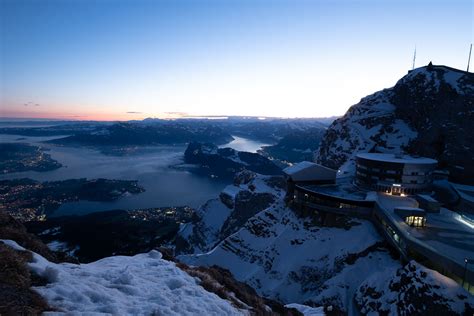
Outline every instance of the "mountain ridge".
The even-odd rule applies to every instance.
[[[453,181],[462,182],[466,178],[474,175],[474,125],[470,124],[474,117],[474,74],[445,66],[435,66],[430,64],[410,71],[391,88],[381,90],[363,98],[360,102],[350,107],[344,116],[334,121],[328,129],[315,156],[316,162],[335,169],[341,169],[342,173],[353,174],[355,170],[354,157],[356,152],[401,152],[438,159],[441,167],[449,170]]]

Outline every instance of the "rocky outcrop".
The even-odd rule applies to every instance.
[[[354,155],[358,152],[401,152],[430,157],[439,160],[440,166],[449,169],[454,182],[463,182],[474,177],[474,126],[471,122],[474,118],[474,74],[443,66],[430,66],[414,69],[396,83],[394,87],[377,92],[364,98],[357,104],[352,106],[344,116],[334,121],[327,131],[316,156],[316,161],[332,168],[338,168],[349,173],[354,172]]]
[[[427,315],[472,315],[474,311],[474,298],[457,284],[452,280],[442,275],[435,271],[428,269],[413,261],[412,261],[402,268],[388,270],[383,274],[375,274],[365,281],[358,289],[355,296],[356,303],[361,311],[364,315],[374,313],[385,315],[411,315],[415,313]]]
[[[283,177],[273,176],[262,176],[246,170],[236,174],[233,185],[227,186],[221,193],[219,198],[211,200],[206,203],[197,210],[191,223],[184,224],[180,230],[176,239],[176,250],[177,254],[206,252],[210,250],[218,243],[242,227],[246,222],[251,217],[274,204],[279,202],[284,196],[284,181]]]
[[[186,272],[190,275],[199,279],[201,285],[208,291],[216,294],[220,297],[229,301],[235,306],[243,310],[250,309],[250,315],[285,315],[289,316],[294,315],[304,315],[293,308],[287,308],[280,303],[266,298],[260,297],[253,288],[246,284],[238,281],[234,279],[230,271],[217,266],[207,267],[190,267],[183,263],[178,262],[177,265],[180,269]]]
[[[198,165],[200,168],[193,171],[214,177],[229,178],[233,178],[236,173],[243,170],[250,170],[265,175],[282,175],[282,170],[270,160],[257,153],[244,152],[240,152],[230,148],[218,148],[215,144],[192,142],[188,146],[184,155],[184,159],[186,163]]]

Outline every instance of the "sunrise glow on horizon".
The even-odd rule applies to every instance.
[[[179,1],[121,0],[114,1],[7,0],[0,2],[0,117],[45,118],[84,120],[136,120],[150,117],[165,118],[220,115],[279,117],[327,117],[341,115],[364,96],[391,86],[410,69],[415,45],[417,50],[416,66],[423,66],[431,62],[466,70],[469,45],[473,42],[473,5],[471,0],[441,1],[329,1],[289,0]]]

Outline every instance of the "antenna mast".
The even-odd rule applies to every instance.
[[[413,71],[415,67],[416,53],[416,46],[415,45],[413,60],[412,69]]]
[[[471,42],[469,56],[468,60],[467,71],[468,73],[469,71],[470,62],[472,49],[472,44]]]

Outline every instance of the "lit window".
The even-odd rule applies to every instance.
[[[407,216],[405,220],[406,224],[415,227],[421,227],[425,226],[426,218],[421,216]]]

